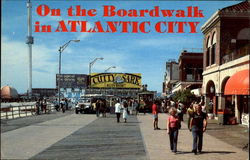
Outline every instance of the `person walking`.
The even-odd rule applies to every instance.
[[[171,151],[175,153],[177,152],[177,146],[178,136],[178,132],[180,128],[180,123],[181,123],[177,115],[176,116],[177,112],[177,109],[175,107],[171,107],[169,111],[170,115],[168,118],[167,123],[167,133],[169,134],[170,146]]]
[[[194,112],[193,116],[190,121],[190,131],[192,131],[193,139],[193,147],[192,151],[196,156],[197,152],[197,148],[198,149],[198,153],[200,153],[202,152],[203,138],[203,134],[206,130],[207,122],[207,114],[203,112],[201,106],[199,104],[195,104],[194,107]]]
[[[36,114],[39,115],[40,115],[41,101],[41,99],[38,99],[36,103]]]
[[[44,98],[42,102],[42,105],[44,113],[47,113],[47,102],[45,98]]]
[[[68,99],[65,98],[65,106],[66,110],[69,110],[68,103]]]
[[[159,130],[160,128],[158,126],[158,109],[156,101],[154,101],[152,107],[153,122],[154,131],[155,130]]]
[[[60,109],[60,101],[59,103],[57,98],[54,102],[56,111],[59,111]]]
[[[123,103],[123,115],[124,123],[126,123],[128,118],[128,111],[129,113],[128,108],[128,104],[125,100]]]
[[[163,99],[161,102],[161,112],[166,112],[166,101]]]
[[[139,104],[136,99],[134,102],[136,113],[137,116],[139,112]]]
[[[146,104],[144,100],[141,100],[140,103],[140,108],[143,112],[145,116],[146,113]]]
[[[102,115],[102,117],[106,117],[106,102],[103,100],[101,100],[100,103],[100,108]]]
[[[194,110],[193,106],[195,103],[196,102],[192,102],[187,110],[188,122],[187,123],[189,131],[191,129],[190,126],[190,121],[194,113]]]
[[[121,104],[119,103],[119,99],[115,105],[115,111],[117,119],[117,123],[121,122],[120,121],[121,108]]]
[[[177,113],[180,121],[183,121],[183,116],[184,112],[183,114],[184,109],[184,105],[180,102],[180,99],[177,104]]]
[[[100,113],[100,100],[97,100],[95,106],[96,106],[95,110],[96,108],[96,117],[99,117]]]
[[[65,103],[64,99],[61,99],[60,105],[60,109],[61,108],[63,113],[65,113]]]

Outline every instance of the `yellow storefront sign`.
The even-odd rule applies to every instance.
[[[91,88],[140,88],[141,86],[141,73],[92,73],[90,77],[90,82]]]

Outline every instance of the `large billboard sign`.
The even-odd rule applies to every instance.
[[[86,88],[87,86],[87,81],[88,76],[84,74],[57,74],[56,77],[56,85],[58,88],[58,83],[60,80],[60,88]]]
[[[90,77],[90,82],[91,88],[130,88],[139,89],[141,86],[141,74],[139,73],[92,73]]]

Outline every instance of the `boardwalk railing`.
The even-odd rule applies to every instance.
[[[35,115],[37,115],[37,109],[35,105],[28,105],[12,106],[10,104],[10,106],[3,108],[1,108],[1,119],[11,119],[23,117]],[[54,105],[50,104],[47,104],[46,111],[45,113],[52,113],[50,112],[54,111]],[[40,114],[44,114],[41,112],[40,110]]]

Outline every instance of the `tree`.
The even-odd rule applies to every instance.
[[[193,93],[192,94],[190,89],[189,89],[181,91],[177,91],[173,97],[174,102],[175,101],[179,101],[179,100],[186,105],[191,104],[192,101],[196,99],[196,97]]]

